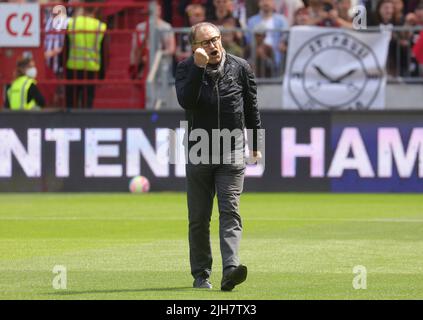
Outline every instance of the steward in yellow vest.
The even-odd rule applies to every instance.
[[[77,16],[74,18],[70,18],[67,26],[69,41],[69,53],[66,66],[68,69],[94,71],[99,71],[101,66],[101,46],[106,28],[107,30],[106,24],[93,17],[85,16]]]
[[[17,61],[16,79],[12,83],[7,90],[5,107],[15,111],[24,110],[36,110],[45,106],[45,102],[44,98],[36,85],[35,79],[37,71],[33,60],[28,58]]]
[[[104,78],[103,40],[105,32],[107,28],[106,24],[95,18],[96,8],[90,7],[84,7],[83,14],[78,15],[68,20],[66,41],[67,45],[66,75],[67,79],[78,79],[83,80]],[[95,85],[81,84],[83,85],[66,85],[66,101],[68,109],[77,107],[84,108],[92,108],[95,92]]]

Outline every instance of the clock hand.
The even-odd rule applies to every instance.
[[[315,65],[313,65],[313,66],[319,74],[331,82],[335,81],[323,71],[319,66]]]
[[[339,83],[344,79],[348,77],[357,71],[356,69],[353,69],[351,70],[345,74],[339,77],[334,80],[335,83]]]

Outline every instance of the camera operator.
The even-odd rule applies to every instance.
[[[351,7],[351,0],[321,0],[317,12],[318,17],[316,25],[318,26],[331,27],[337,27],[352,28],[352,22],[344,19],[346,18],[341,18],[339,12],[338,8],[345,7],[349,3],[349,7]]]

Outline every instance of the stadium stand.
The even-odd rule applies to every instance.
[[[66,108],[65,86],[80,85],[86,90],[91,84],[97,87],[93,104],[95,109],[142,109],[177,108],[173,85],[173,74],[177,63],[189,53],[189,46],[187,42],[192,8],[203,8],[206,21],[214,21],[221,25],[225,47],[228,51],[242,56],[248,60],[258,75],[259,95],[263,97],[262,108],[278,108],[281,104],[280,99],[265,99],[270,96],[274,97],[282,84],[288,46],[289,28],[295,25],[312,25],[342,28],[352,28],[354,5],[363,4],[367,9],[368,30],[390,29],[393,35],[389,49],[387,69],[389,74],[387,96],[388,108],[398,108],[407,96],[404,106],[412,106],[414,99],[421,100],[421,86],[423,79],[421,56],[421,31],[423,27],[423,1],[382,0],[378,1],[322,0],[303,1],[299,0],[224,0],[160,1],[162,22],[167,28],[157,27],[157,6],[155,1],[126,1],[107,0],[100,2],[83,2],[65,1],[61,4],[66,8],[66,17],[70,18],[88,6],[96,8],[98,18],[108,26],[104,34],[104,72],[92,79],[66,80],[64,65],[67,59],[66,36],[73,32],[63,28],[59,31],[51,25],[56,16],[51,13],[58,2],[41,1],[42,44],[38,50],[30,50],[29,55],[34,58],[39,70],[37,81],[45,97],[49,108]],[[11,83],[16,60],[29,52],[23,48],[4,48],[0,49],[0,61],[2,65],[0,94],[4,97],[6,85]],[[177,49],[170,53],[163,48],[163,39],[172,39]],[[286,21],[286,25],[278,23],[272,14],[268,18],[264,12],[273,6],[276,15]],[[82,100],[86,99],[87,93],[83,93]],[[82,109],[87,104],[82,101]],[[273,49],[268,51],[269,44]],[[136,49],[134,54],[134,38]]]
[[[65,3],[61,4],[67,19],[51,22],[60,16],[53,14],[53,9],[60,4],[56,3],[45,3],[41,1],[41,23],[43,27],[41,31],[41,47],[28,50],[21,48],[0,48],[0,59],[2,63],[2,72],[0,78],[2,86],[11,82],[16,59],[24,54],[28,54],[33,57],[40,72],[37,78],[39,84],[48,101],[48,107],[67,109],[64,88],[68,86],[81,86],[83,93],[81,99],[80,109],[86,107],[87,87],[94,84],[97,88],[93,104],[95,109],[121,108],[136,109],[145,108],[145,80],[147,76],[148,68],[145,69],[134,78],[129,74],[132,38],[144,32],[144,42],[148,41],[148,27],[145,31],[136,30],[136,25],[147,20],[149,26],[148,1],[138,2],[104,1],[106,2]],[[65,72],[69,51],[69,42],[65,39],[74,34],[79,34],[83,39],[84,35],[88,35],[94,31],[68,30],[66,21],[80,13],[85,8],[96,8],[96,18],[108,25],[104,35],[104,58],[102,64],[104,71],[99,73],[95,79],[89,79],[86,74],[80,79],[67,79]],[[148,67],[148,46],[144,46],[142,54],[146,60]],[[60,25],[51,26],[55,23]]]

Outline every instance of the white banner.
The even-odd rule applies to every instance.
[[[2,3],[0,6],[0,47],[38,47],[40,44],[40,8],[39,4],[16,4]]]
[[[338,28],[333,28],[302,26],[292,27],[290,33],[288,54],[283,89],[283,109],[319,110],[347,110],[384,109],[385,105],[386,73],[385,69],[391,32],[387,31],[379,32],[361,32]]]

